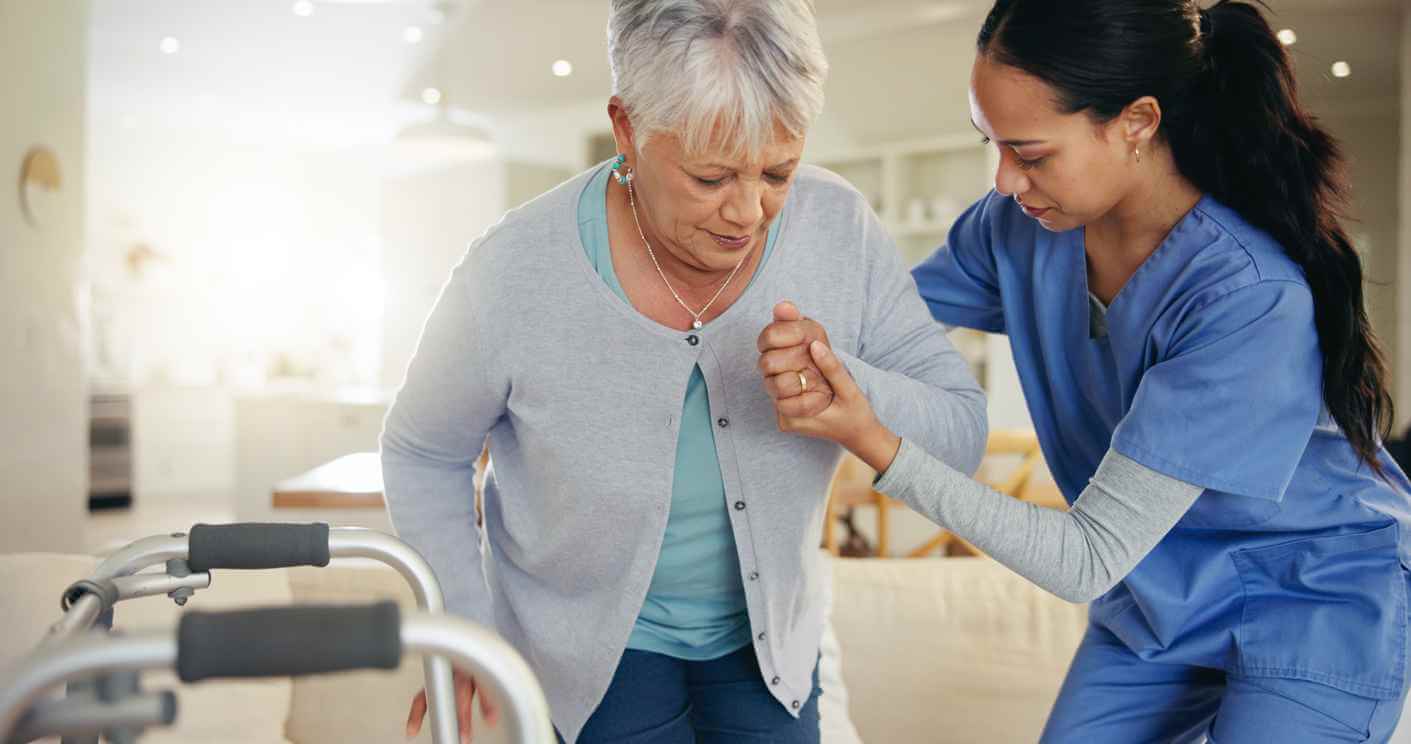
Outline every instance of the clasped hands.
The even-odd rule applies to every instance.
[[[833,351],[826,331],[820,323],[807,317],[792,303],[785,301],[774,306],[773,320],[760,334],[757,344],[760,355],[758,366],[763,377],[765,391],[774,403],[780,431],[829,440],[844,446],[879,471],[886,469],[901,442],[878,421],[869,402],[842,361]]]

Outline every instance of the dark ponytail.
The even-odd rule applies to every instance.
[[[1361,261],[1340,223],[1348,198],[1341,149],[1300,104],[1289,56],[1258,9],[1249,3],[1225,0],[1204,11],[1192,0],[997,0],[978,36],[979,52],[1042,79],[1057,91],[1061,105],[1070,112],[1087,111],[1099,121],[1111,120],[1136,98],[1152,94],[1163,107],[1162,133],[1182,174],[1200,189],[1238,212],[1247,221],[1270,234],[1302,269],[1312,291],[1317,332],[1323,357],[1323,396],[1329,410],[1360,458],[1379,473],[1378,448],[1391,429],[1393,412],[1384,357],[1365,312]]]

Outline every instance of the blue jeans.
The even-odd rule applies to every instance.
[[[1093,623],[1081,643],[1042,736],[1041,744],[1128,744],[1133,742],[1194,743],[1207,736],[1209,744],[1386,742],[1391,735],[1401,714],[1403,700],[1376,700],[1304,680],[1242,677],[1216,669],[1147,662],[1137,657],[1109,631]]]
[[[796,718],[770,694],[751,645],[724,657],[706,661],[688,661],[646,651],[626,650],[604,698],[586,723],[576,744],[725,744],[729,743],[818,744],[820,737],[818,698],[820,692],[816,666],[811,694]]]

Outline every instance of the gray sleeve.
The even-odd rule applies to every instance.
[[[485,296],[472,283],[472,260],[470,256],[454,270],[429,317],[402,385],[385,420],[381,440],[381,461],[386,505],[395,533],[425,557],[442,585],[447,610],[493,628],[492,598],[485,577],[485,559],[474,507],[475,463],[490,429],[505,409],[508,391],[485,370],[492,360],[486,356],[475,304]]]
[[[967,361],[947,338],[944,328],[932,318],[894,244],[874,214],[868,209],[863,234],[867,244],[866,297],[860,340],[856,356],[834,349],[872,405],[879,420],[898,436],[915,441],[925,451],[962,472],[973,473],[984,454],[988,427],[985,396]]]
[[[930,456],[904,439],[896,458],[874,488],[900,500],[1047,591],[1071,602],[1088,602],[1102,595],[1130,572],[1171,529],[1204,490],[1200,487],[1156,472],[1110,449],[1089,484],[1067,512],[1023,502],[988,488]]]

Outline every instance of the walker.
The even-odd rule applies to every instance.
[[[178,533],[145,538],[129,544],[102,561],[89,578],[73,583],[63,594],[61,604],[65,613],[41,644],[39,652],[52,652],[61,643],[97,625],[111,628],[113,605],[125,599],[165,594],[182,606],[198,590],[211,586],[211,569],[267,569],[301,566],[326,566],[332,556],[373,558],[396,569],[410,583],[421,613],[445,613],[441,587],[428,563],[409,545],[385,533],[359,528],[331,528],[326,524],[245,523],[223,525],[195,524],[189,535]],[[436,744],[454,744],[459,740],[451,665],[447,659],[431,654],[425,661],[425,681],[432,734]],[[83,705],[100,707],[92,699],[113,692],[105,687],[111,682],[101,677],[93,680],[76,679],[68,688],[74,702],[61,710],[97,714]],[[97,741],[96,734],[70,734],[63,744],[84,744]],[[136,573],[143,569],[165,563],[165,572]],[[0,724],[0,742],[8,742],[6,728]],[[77,643],[85,649],[94,647],[89,638]]]
[[[495,634],[463,619],[418,611],[401,618],[396,603],[387,601],[361,606],[298,606],[219,612],[193,612],[183,615],[175,635],[170,630],[112,634],[93,629],[62,644],[45,643],[8,674],[11,683],[0,691],[0,742],[23,744],[45,736],[95,736],[101,731],[111,742],[133,742],[147,727],[172,724],[176,717],[176,696],[169,690],[147,695],[139,687],[138,672],[150,669],[173,669],[186,684],[212,678],[248,678],[315,674],[354,669],[396,669],[405,651],[450,660],[474,674],[503,703],[511,740],[527,744],[550,744],[556,741],[542,689],[522,656]],[[46,691],[64,682],[97,677],[99,694],[95,698],[42,699]]]

